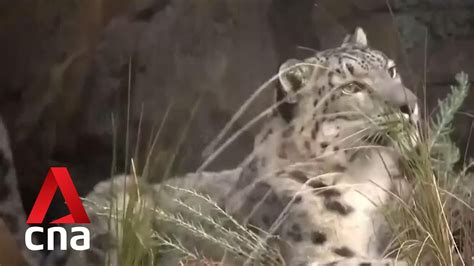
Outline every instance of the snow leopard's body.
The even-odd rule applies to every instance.
[[[404,87],[392,61],[381,52],[368,47],[365,34],[360,28],[339,47],[320,52],[304,61],[290,60],[280,68],[280,86],[277,93],[277,101],[281,103],[263,127],[261,132],[255,139],[254,152],[236,169],[218,173],[198,173],[171,180],[171,184],[187,187],[207,194],[239,221],[244,221],[278,237],[280,250],[286,265],[389,265],[402,264],[391,259],[382,259],[390,238],[388,229],[380,209],[392,201],[391,193],[399,194],[407,191],[407,183],[398,163],[399,156],[391,146],[371,143],[363,136],[369,136],[374,129],[369,118],[382,113],[386,105],[398,110],[412,120],[416,115],[412,111],[416,109],[416,97]],[[104,249],[95,244],[90,252],[78,254],[70,260],[69,265],[79,260],[88,265],[94,265],[93,260],[103,256]],[[112,183],[106,180],[95,187],[89,198],[95,200],[106,199]],[[92,217],[93,238],[98,238],[108,232]]]

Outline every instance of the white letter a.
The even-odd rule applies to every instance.
[[[70,245],[72,249],[77,251],[88,250],[90,247],[90,234],[89,230],[85,227],[73,227],[70,232],[80,232],[83,234],[81,235],[76,235],[71,237],[70,241]],[[83,245],[79,245],[78,243],[79,239],[83,241]]]

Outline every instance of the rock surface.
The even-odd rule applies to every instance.
[[[12,143],[23,199],[28,212],[50,165],[65,165],[69,167],[79,191],[83,195],[98,181],[110,175],[115,150],[116,168],[119,172],[125,168],[125,154],[135,154],[135,144],[139,143],[138,155],[135,159],[139,170],[143,166],[151,132],[161,121],[167,108],[172,104],[170,114],[158,141],[153,172],[155,179],[171,173],[191,172],[202,162],[201,151],[213,138],[238,108],[259,86],[273,75],[282,61],[290,57],[303,57],[311,54],[311,50],[332,47],[348,32],[359,25],[366,29],[371,44],[398,61],[400,70],[409,85],[423,98],[423,83],[426,69],[428,111],[435,107],[438,98],[446,95],[457,71],[463,70],[474,76],[472,60],[474,48],[474,4],[468,0],[445,1],[437,0],[391,0],[391,11],[387,8],[386,1],[372,0],[319,0],[267,0],[251,1],[219,0],[199,1],[177,0],[113,0],[72,2],[54,1],[32,5],[30,0],[14,1],[2,1],[0,11],[0,34],[5,42],[0,43],[0,52],[3,62],[0,73],[0,113],[4,116],[13,139]],[[212,165],[210,169],[225,169],[238,163],[252,146],[253,135],[249,130]],[[236,127],[242,126],[272,101],[271,88],[258,99],[238,122]],[[467,146],[472,117],[459,114],[456,135],[463,150]],[[474,96],[472,92],[463,111],[472,115]],[[50,217],[55,217],[65,210],[59,203]],[[468,152],[474,154],[474,141],[470,141]],[[181,132],[187,128],[189,133],[181,139]],[[112,116],[118,134],[114,137]],[[193,115],[192,108],[197,101],[199,105]],[[127,135],[127,116],[130,125]],[[125,139],[129,135],[128,149]]]

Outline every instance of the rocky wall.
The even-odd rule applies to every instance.
[[[425,79],[427,109],[432,110],[436,105],[437,99],[446,95],[455,73],[462,70],[474,76],[474,2],[470,0],[400,0],[387,2],[379,0],[297,0],[143,0],[19,1],[0,1],[0,36],[4,41],[0,43],[1,68],[0,75],[0,112],[9,126],[23,200],[28,211],[50,165],[65,165],[70,168],[81,194],[86,193],[97,181],[110,175],[112,165],[120,172],[125,168],[125,153],[134,154],[137,166],[143,166],[152,134],[156,132],[168,108],[169,116],[161,132],[153,161],[153,177],[158,179],[169,173],[180,173],[193,170],[202,162],[201,151],[213,138],[238,108],[259,86],[273,75],[282,61],[290,57],[306,57],[316,50],[337,46],[345,34],[357,26],[364,27],[373,46],[385,52],[397,61],[406,83],[423,98]],[[229,168],[239,162],[252,146],[253,131],[249,130],[212,165],[211,169]],[[473,116],[459,114],[455,136],[462,148],[466,147]],[[272,101],[272,91],[268,90],[251,107],[235,126],[239,127],[264,108]],[[472,92],[463,109],[464,113],[474,113]],[[474,148],[471,141],[469,149],[472,155]]]

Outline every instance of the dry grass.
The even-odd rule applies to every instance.
[[[466,173],[472,165],[467,163],[461,171],[456,171],[455,164],[460,158],[458,149],[451,140],[449,135],[452,130],[452,122],[454,115],[461,106],[467,95],[469,87],[467,75],[461,73],[456,76],[458,84],[452,87],[451,94],[443,101],[439,103],[439,111],[436,117],[430,121],[424,121],[424,127],[420,129],[421,137],[416,149],[402,143],[410,142],[403,134],[391,134],[393,140],[398,146],[403,157],[402,164],[409,182],[413,190],[408,200],[399,199],[397,206],[390,210],[388,214],[388,219],[396,236],[396,244],[394,253],[399,257],[409,261],[411,265],[472,265],[472,231],[473,217],[472,180]]]

